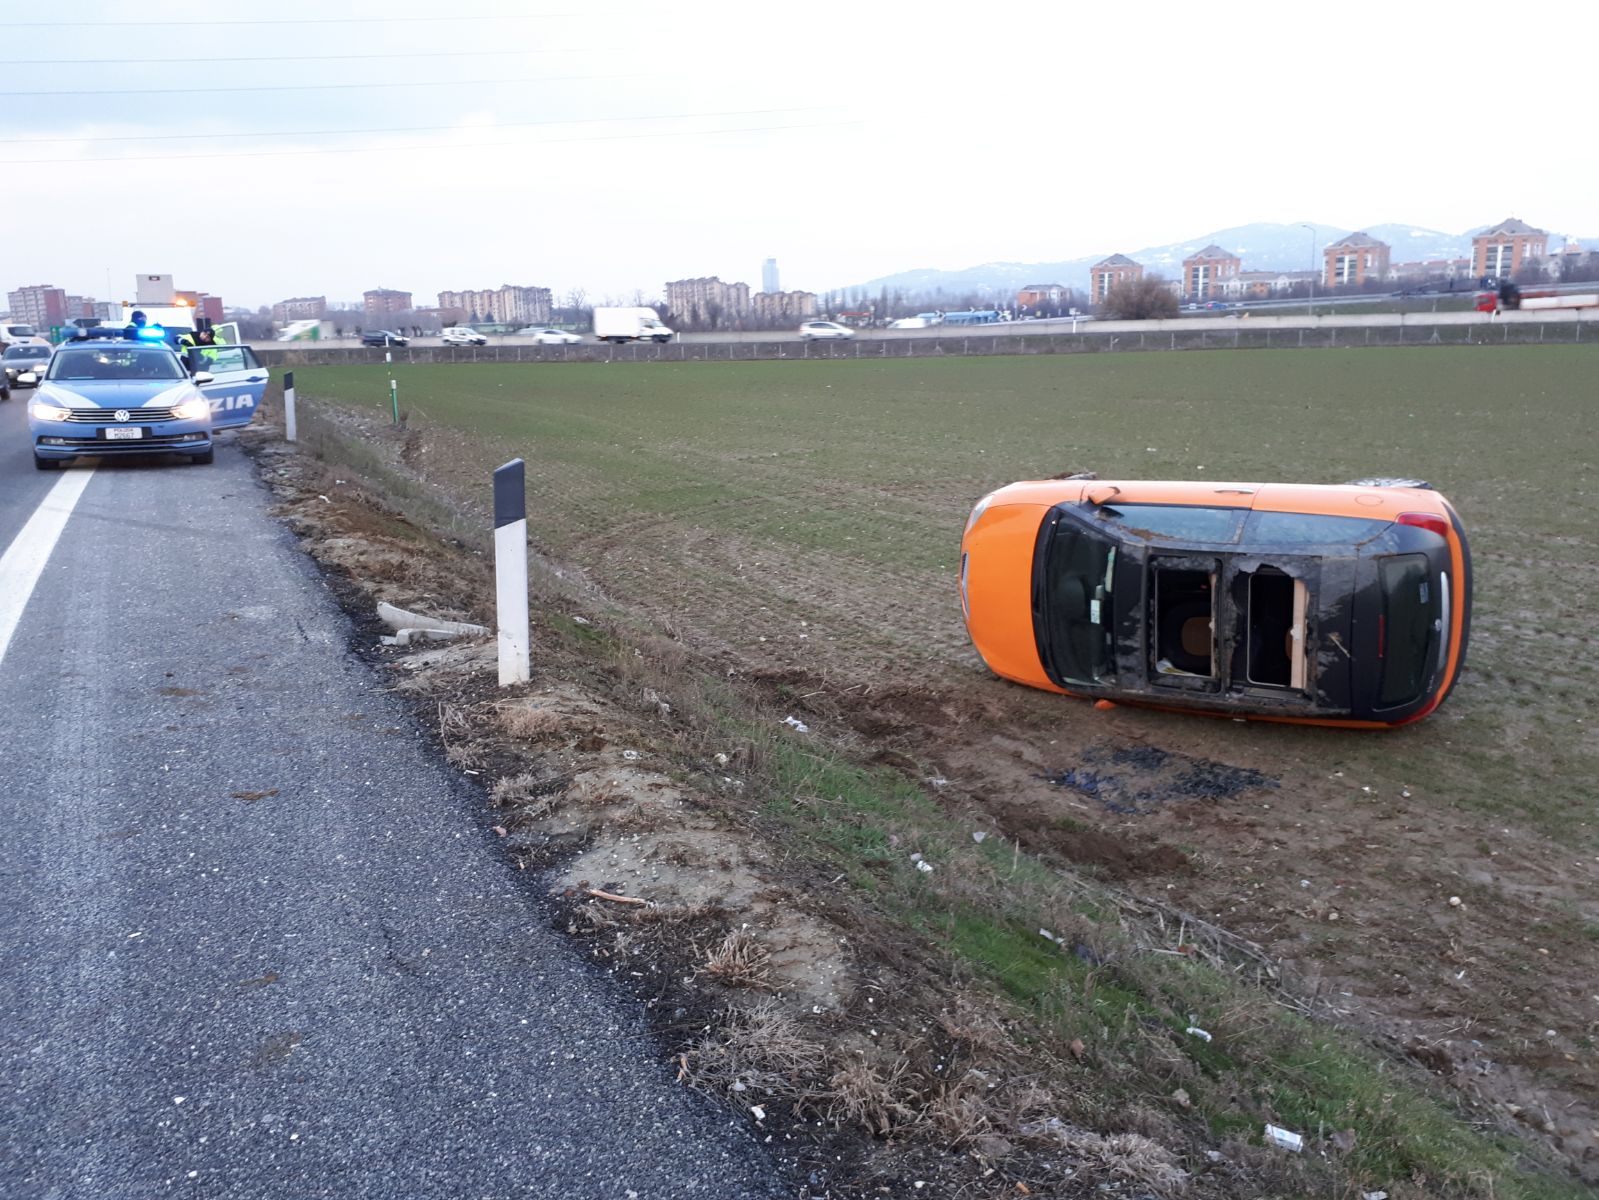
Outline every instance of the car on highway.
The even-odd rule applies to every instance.
[[[4,371],[6,388],[34,386],[37,375],[43,372],[53,350],[49,345],[29,344],[15,344],[7,347],[0,357],[0,366]],[[30,377],[26,382],[19,382],[19,377],[25,374]]]
[[[189,462],[203,464],[213,461],[212,402],[200,389],[215,378],[203,370],[191,376],[180,357],[162,341],[146,342],[110,338],[74,340],[55,350],[28,406],[28,424],[36,468],[49,471],[79,456],[169,452],[185,456]]]
[[[525,335],[530,336],[534,344],[541,345],[567,345],[580,344],[583,340],[580,335],[566,330],[546,327],[523,331]]]
[[[1461,519],[1442,494],[1415,480],[1368,480],[1346,485],[1120,481],[1073,478],[1013,483],[980,499],[968,521],[961,547],[959,594],[969,634],[983,661],[999,676],[1037,688],[1099,700],[1274,721],[1374,728],[1408,724],[1436,710],[1460,676],[1467,648],[1472,598],[1471,558]]]
[[[804,322],[800,327],[799,331],[803,340],[847,340],[855,337],[855,331],[847,326],[834,322],[822,320]]]
[[[409,346],[409,338],[396,332],[385,330],[366,330],[361,333],[360,338],[362,346]]]
[[[20,322],[0,321],[0,348],[17,344],[47,344],[47,339],[40,336],[32,325]]]
[[[488,344],[488,337],[468,327],[452,327],[444,330],[441,336],[444,345],[459,345],[484,346]]]

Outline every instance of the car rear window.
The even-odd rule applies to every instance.
[[[1207,543],[1235,543],[1248,510],[1241,508],[1140,504],[1101,505],[1094,511],[1098,519],[1114,526],[1124,535],[1147,540],[1171,540]]]
[[[1379,631],[1379,655],[1381,666],[1378,707],[1389,707],[1413,701],[1420,695],[1425,683],[1436,601],[1428,576],[1428,560],[1423,554],[1384,557],[1378,561],[1383,595],[1382,627]]]

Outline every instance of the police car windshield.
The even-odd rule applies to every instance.
[[[187,377],[175,355],[163,350],[114,344],[94,347],[72,347],[60,349],[54,354],[48,378],[57,381],[180,380]]]

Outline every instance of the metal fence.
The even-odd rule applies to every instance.
[[[449,346],[374,348],[256,346],[257,353],[268,365],[289,366],[387,362],[428,363],[487,362],[648,362],[878,359],[923,357],[1024,355],[1224,349],[1311,349],[1451,345],[1599,344],[1599,332],[1587,322],[1507,323],[1488,324],[1392,325],[1333,328],[1277,328],[1099,333],[946,335],[926,338],[859,338],[847,341],[803,342],[676,342],[665,344],[453,347]]]

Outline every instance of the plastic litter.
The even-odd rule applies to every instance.
[[[809,727],[803,722],[792,716],[788,716],[784,718],[783,724],[791,727],[800,733],[805,733],[809,732]]]
[[[1197,1037],[1208,1043],[1213,1042],[1213,1035],[1209,1032],[1196,1026],[1189,1026],[1186,1030],[1187,1034]]]
[[[1303,1151],[1303,1137],[1299,1134],[1267,1123],[1264,1127],[1264,1134],[1267,1142],[1280,1148],[1297,1153]]]

